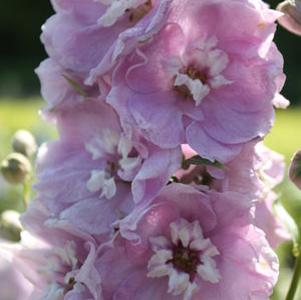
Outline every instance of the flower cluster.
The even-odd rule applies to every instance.
[[[277,280],[278,260],[272,248],[291,237],[272,210],[277,196],[272,190],[282,179],[284,170],[283,158],[265,147],[261,141],[273,125],[274,107],[285,108],[289,102],[279,94],[285,80],[282,57],[272,40],[276,28],[275,21],[281,15],[258,0],[52,0],[55,13],[43,27],[42,39],[49,57],[36,69],[42,85],[42,94],[48,104],[44,111],[45,116],[56,122],[60,138],[41,147],[37,162],[37,196],[23,218],[23,224],[36,240],[18,251],[16,260],[36,287],[32,299],[55,300],[87,299],[100,300],[196,299],[225,300],[268,299]]]

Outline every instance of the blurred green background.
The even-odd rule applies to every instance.
[[[46,56],[39,39],[41,25],[53,12],[49,1],[37,1],[29,0],[25,1],[12,0],[1,3],[0,18],[0,33],[2,40],[0,51],[0,63],[1,67],[0,78],[0,161],[10,152],[10,143],[11,137],[16,130],[22,128],[30,130],[36,137],[39,144],[57,135],[54,126],[43,121],[37,112],[45,105],[39,97],[39,83],[33,71]],[[287,111],[278,111],[275,126],[266,140],[266,144],[275,150],[283,154],[288,164],[294,152],[301,147],[301,59],[300,51],[301,47],[301,38],[293,35],[279,27],[275,39],[277,44],[285,59],[285,72],[288,78],[282,93],[291,101],[292,105]],[[281,261],[281,276],[272,300],[284,300],[291,276],[291,272],[294,261],[290,250],[292,246],[288,243],[277,250]],[[301,227],[301,191],[297,190],[286,178],[284,182],[277,190],[285,207],[294,217],[297,222]],[[5,183],[0,176],[0,212],[8,208],[14,208],[21,211],[24,209],[21,199],[22,195],[22,188],[13,188]],[[268,2],[274,8],[279,1],[269,0]],[[297,299],[301,299],[301,290]]]

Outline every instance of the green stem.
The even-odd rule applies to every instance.
[[[295,296],[297,290],[300,277],[301,273],[301,256],[300,253],[296,259],[295,266],[295,268],[293,276],[289,290],[287,295],[286,300],[293,300]]]
[[[31,187],[30,180],[25,180],[23,184],[23,201],[25,209],[27,209],[30,201]]]

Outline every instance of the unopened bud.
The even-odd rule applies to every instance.
[[[285,15],[280,17],[278,20],[279,24],[281,25],[289,31],[297,35],[301,35],[301,0],[287,0],[283,2],[282,2],[277,6],[277,10],[278,10],[285,14]]]
[[[20,222],[20,215],[18,212],[11,210],[7,210],[2,213],[0,220],[1,232],[1,236],[6,239],[13,241],[19,241],[22,229],[22,226]]]
[[[32,170],[30,161],[23,155],[19,153],[11,153],[11,154],[7,156],[7,157],[1,164],[1,172],[3,176],[9,183],[13,184],[17,184],[24,183],[24,182],[31,171]]]
[[[28,157],[29,157],[35,153],[37,149],[37,145],[34,137],[29,131],[25,130],[18,130],[14,135],[12,141],[12,147],[14,151],[22,154]]]
[[[301,150],[299,150],[294,156],[291,163],[289,171],[289,176],[292,182],[300,189],[301,189]]]

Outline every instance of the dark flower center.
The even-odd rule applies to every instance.
[[[193,66],[188,66],[185,73],[192,79],[195,80],[199,80],[204,84],[206,83],[208,79],[207,72],[205,70],[201,71],[196,68]]]
[[[208,81],[208,77],[207,72],[206,70],[201,71],[195,67],[191,65],[187,67],[180,71],[180,73],[185,74],[191,78],[193,80],[198,80],[202,82],[204,84]],[[191,92],[188,87],[184,84],[185,85],[173,86],[173,89],[183,97],[186,99],[191,98],[193,98]]]
[[[106,169],[105,169],[108,174],[112,177],[116,176],[117,175],[117,171],[118,171],[120,167],[118,161],[108,160],[110,161],[107,161]]]
[[[199,253],[196,251],[192,250],[188,247],[184,247],[180,241],[177,246],[176,246],[172,249],[173,253],[173,258],[166,263],[172,263],[177,270],[187,273],[190,277],[190,280],[193,281],[195,276],[197,273],[197,267],[200,263],[199,257]]]
[[[178,178],[178,182],[184,183],[185,184],[189,184],[194,183],[198,185],[205,185],[210,187],[214,184],[215,180],[206,169],[206,167],[202,166],[194,166],[192,169],[188,170],[190,168],[183,164],[182,167],[186,172],[180,177],[182,178]]]

